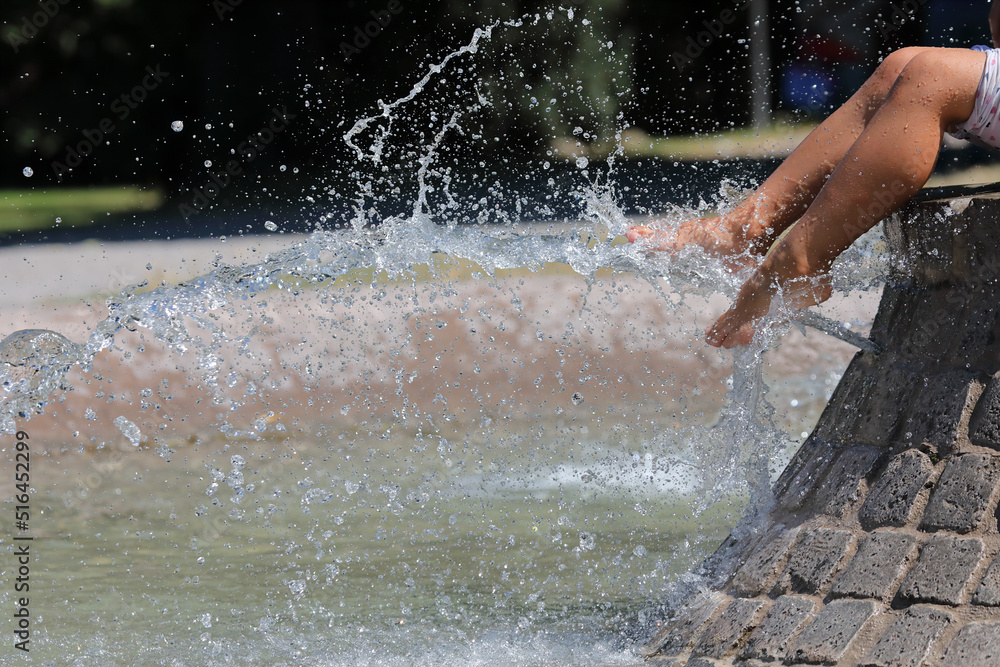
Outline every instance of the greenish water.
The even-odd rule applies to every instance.
[[[474,465],[457,466],[452,458],[403,435],[394,439],[215,441],[181,450],[167,462],[147,451],[70,452],[38,458],[33,466],[54,482],[31,499],[39,514],[33,522],[32,607],[34,637],[29,658],[39,664],[556,664],[639,664],[625,631],[652,611],[668,585],[715,547],[742,509],[722,502],[698,517],[683,496],[665,487],[648,460],[624,461],[617,476],[602,476],[596,442],[576,448],[575,463],[593,463],[577,482],[563,461],[524,465],[539,448],[483,450]],[[11,587],[4,587],[3,602],[12,608]]]

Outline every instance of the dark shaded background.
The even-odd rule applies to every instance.
[[[224,195],[268,188],[268,175],[286,163],[285,181],[270,188],[272,199],[282,191],[340,187],[357,181],[359,166],[341,136],[358,118],[378,111],[377,102],[405,95],[427,68],[470,40],[474,30],[495,21],[544,14],[561,3],[502,0],[398,0],[400,10],[381,31],[348,60],[341,51],[389,4],[386,0],[258,2],[251,0],[156,2],[149,0],[5,1],[0,8],[2,22],[0,187],[31,188],[126,183],[163,187],[172,202],[184,202],[239,150],[240,143],[266,125],[275,108],[285,108],[297,117],[245,165],[246,175]],[[623,0],[563,0],[561,6],[574,9],[575,21],[557,18],[540,26],[496,30],[472,66],[466,60],[423,94],[396,125],[402,145],[427,145],[434,132],[420,128],[422,114],[469,108],[481,93],[493,102],[468,120],[467,133],[500,139],[489,143],[450,132],[443,149],[478,159],[531,160],[543,157],[552,140],[581,127],[586,142],[608,141],[623,123],[653,134],[680,134],[745,125],[750,121],[749,2],[627,2]],[[770,1],[772,103],[776,116],[795,119],[822,115],[854,89],[887,51],[908,44],[986,41],[986,3],[936,0],[821,2]],[[51,166],[109,117],[116,129],[69,173],[58,179]],[[113,114],[115,100],[141,83],[149,66],[170,73],[122,122]],[[677,57],[728,8],[737,18],[681,68]],[[802,89],[815,75],[827,82],[828,93],[802,101]],[[788,92],[794,73],[807,82]],[[184,132],[171,131],[173,120],[183,120]],[[35,171],[30,180],[21,174],[26,165]]]

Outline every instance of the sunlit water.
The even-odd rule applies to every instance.
[[[459,172],[436,153],[444,135],[463,127],[465,107],[434,112],[436,132],[404,150],[394,146],[392,124],[410,121],[408,107],[439,74],[471,60],[489,39],[488,29],[432,70],[406,95],[345,133],[370,176],[359,175],[358,214],[339,232],[321,231],[252,265],[226,266],[179,284],[131,287],[108,299],[108,315],[75,343],[54,332],[27,331],[8,338],[2,348],[4,449],[10,453],[17,429],[30,433],[32,446],[32,659],[54,664],[576,664],[639,664],[633,646],[652,630],[675,590],[699,584],[692,570],[751,506],[766,505],[769,484],[816,418],[837,379],[844,357],[790,353],[779,370],[767,369],[763,354],[791,326],[777,323],[750,349],[733,356],[703,346],[701,329],[741,280],[698,252],[650,259],[618,238],[630,222],[621,213],[613,168],[578,160],[579,178],[567,187],[549,182],[553,196],[576,201],[578,222],[541,230],[531,224],[493,219],[489,199],[467,206],[450,198],[448,185]],[[411,215],[382,219],[377,211],[394,187],[380,168],[395,152],[409,154],[415,186]],[[874,237],[837,266],[841,291],[876,288],[883,269]],[[11,610],[16,598],[8,576],[0,600]],[[736,193],[724,187],[713,206],[730,206]],[[700,212],[672,207],[674,222]],[[12,530],[1,539],[13,552]]]

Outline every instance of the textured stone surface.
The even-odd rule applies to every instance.
[[[783,530],[771,535],[763,541],[737,572],[732,581],[732,588],[737,595],[748,596],[758,595],[768,590],[780,571],[783,561],[799,532],[798,527],[790,530]]]
[[[873,601],[849,600],[837,600],[825,606],[812,623],[806,626],[790,646],[786,660],[793,662],[820,663],[835,662],[842,657],[866,621],[875,613],[877,606]]]
[[[918,667],[927,655],[931,646],[954,618],[950,613],[931,607],[915,606],[905,611],[879,640],[860,663],[864,667]]]
[[[884,447],[895,440],[901,426],[912,405],[913,397],[918,388],[918,377],[910,368],[894,364],[879,362],[871,375],[872,379],[860,397],[860,403],[854,409],[858,411],[853,439],[845,444],[864,442]]]
[[[855,428],[861,407],[867,402],[867,393],[871,388],[872,382],[870,369],[872,362],[870,355],[858,355],[854,357],[846,369],[831,398],[817,423],[812,435],[821,442],[835,444],[852,444],[855,439]]]
[[[921,528],[925,530],[951,530],[965,534],[975,529],[983,517],[1000,469],[1000,457],[976,454],[962,454],[951,458],[935,485],[923,517]]]
[[[969,437],[974,444],[1000,450],[1000,372],[990,380],[978,402],[971,418],[969,428]]]
[[[834,584],[832,591],[833,595],[882,599],[890,596],[893,591],[892,586],[901,574],[903,565],[908,555],[914,550],[915,538],[911,534],[885,531],[868,534],[860,544],[857,552],[844,571]]]
[[[771,661],[784,657],[787,644],[792,637],[812,615],[817,603],[808,598],[793,596],[782,596],[776,600],[758,627],[751,635],[739,657],[746,659],[760,659]]]
[[[706,593],[699,596],[682,607],[675,618],[672,619],[639,651],[646,655],[660,655],[668,657],[682,654],[692,647],[697,639],[703,626],[722,604],[727,600],[726,596],[716,593]]]
[[[886,469],[873,485],[859,513],[859,518],[862,526],[868,531],[881,526],[904,526],[909,520],[914,501],[933,471],[929,456],[912,448],[900,454],[892,459]]]
[[[959,426],[967,409],[971,411],[974,403],[971,395],[979,391],[975,372],[960,369],[925,377],[907,418],[902,427],[900,440],[914,446],[927,443],[941,450],[950,450],[958,436]]]
[[[859,497],[862,481],[871,471],[876,462],[883,452],[882,448],[861,445],[847,448],[840,452],[831,465],[823,481],[817,486],[815,504],[817,510],[836,517],[842,517],[844,513]]]
[[[922,547],[918,561],[910,571],[899,590],[899,596],[905,600],[957,605],[963,602],[965,586],[978,565],[983,549],[983,542],[977,538],[961,538],[937,535]]]
[[[961,629],[949,646],[944,656],[942,665],[961,667],[996,667],[1000,662],[1000,623],[970,623]]]
[[[802,507],[807,497],[811,495],[815,487],[822,481],[829,466],[839,449],[813,436],[806,441],[777,482],[774,491],[777,504],[781,511],[794,512]]]
[[[803,533],[790,555],[787,568],[775,586],[775,590],[780,593],[802,593],[813,594],[819,592],[830,580],[834,571],[847,552],[852,540],[851,532],[829,529],[816,529]]]
[[[977,589],[973,601],[976,604],[990,606],[1000,606],[1000,556],[994,559]]]
[[[755,625],[754,621],[760,611],[766,604],[764,600],[752,599],[736,599],[713,621],[706,627],[695,647],[692,655],[716,658],[721,658],[728,653],[733,652],[749,632]]]

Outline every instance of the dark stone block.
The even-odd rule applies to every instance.
[[[908,523],[914,502],[933,470],[929,457],[918,450],[910,449],[892,459],[886,469],[872,487],[859,513],[859,519],[862,526],[869,531],[882,526],[902,527]]]
[[[954,619],[951,614],[931,607],[915,606],[908,609],[899,617],[859,664],[863,667],[918,667],[922,664],[931,646]]]
[[[981,540],[977,538],[960,538],[942,535],[935,537],[923,546],[917,562],[904,581],[899,590],[899,596],[905,601],[946,604],[955,606],[964,602],[964,593],[966,586],[978,565],[984,548]]]
[[[731,585],[736,594],[750,597],[759,595],[769,589],[774,579],[779,573],[786,555],[799,532],[798,527],[790,530],[780,530],[762,541],[733,578]]]
[[[973,600],[975,604],[987,606],[1000,606],[1000,555],[993,560],[986,573],[976,592]]]
[[[795,512],[803,507],[815,489],[822,481],[832,461],[840,449],[817,439],[810,438],[796,455],[786,472],[779,480],[775,490],[776,508],[778,512]],[[807,445],[810,445],[807,451],[803,452]]]
[[[919,378],[908,366],[880,361],[872,373],[872,383],[867,386],[862,398],[862,403],[857,407],[858,413],[853,442],[864,442],[884,447],[897,439],[897,435],[912,406],[913,398],[918,389]]]
[[[1000,457],[977,454],[962,454],[951,458],[934,487],[921,523],[921,530],[950,530],[960,533],[966,533],[975,529],[982,519],[1000,473]]]
[[[927,443],[942,451],[948,452],[952,449],[959,432],[959,426],[967,411],[971,412],[974,405],[971,396],[979,387],[974,373],[964,370],[954,370],[945,373],[924,378],[912,408],[900,431],[899,440],[913,446]]]
[[[816,529],[803,534],[793,549],[786,570],[775,587],[775,591],[781,594],[790,593],[799,593],[814,594],[819,592],[830,580],[838,564],[842,561],[851,543],[852,535],[847,531],[827,529]]]
[[[718,593],[706,593],[697,596],[682,607],[674,617],[667,622],[665,626],[652,637],[648,643],[638,651],[647,656],[677,656],[692,648],[705,624],[728,598]]]
[[[749,640],[739,657],[745,659],[760,659],[769,661],[780,660],[784,655],[788,642],[812,615],[816,606],[815,602],[807,598],[792,596],[782,596],[776,600],[759,626],[751,635]]]
[[[706,627],[694,649],[693,655],[697,657],[721,658],[728,653],[735,651],[755,625],[755,620],[759,612],[766,604],[764,600],[752,599],[737,599],[732,602],[719,616]]]
[[[943,658],[942,664],[950,666],[973,667],[996,667],[1000,662],[1000,623],[970,623],[961,629],[952,641]]]
[[[806,626],[789,648],[785,662],[826,663],[835,663],[845,654],[853,640],[865,623],[876,611],[876,605],[873,601],[851,600],[837,600],[825,606],[812,623]]]
[[[837,580],[832,589],[833,595],[842,596],[882,599],[890,597],[893,591],[892,586],[901,574],[905,561],[914,549],[915,537],[906,533],[888,532],[877,532],[868,534],[860,545],[857,552],[843,573]]]
[[[842,517],[847,509],[859,498],[862,480],[868,476],[879,457],[883,454],[883,449],[876,447],[860,445],[843,449],[830,467],[822,483],[817,487],[815,505],[817,509],[835,517]]]
[[[969,431],[970,440],[976,445],[1000,450],[1000,373],[997,373],[988,383],[977,404],[970,420]]]

